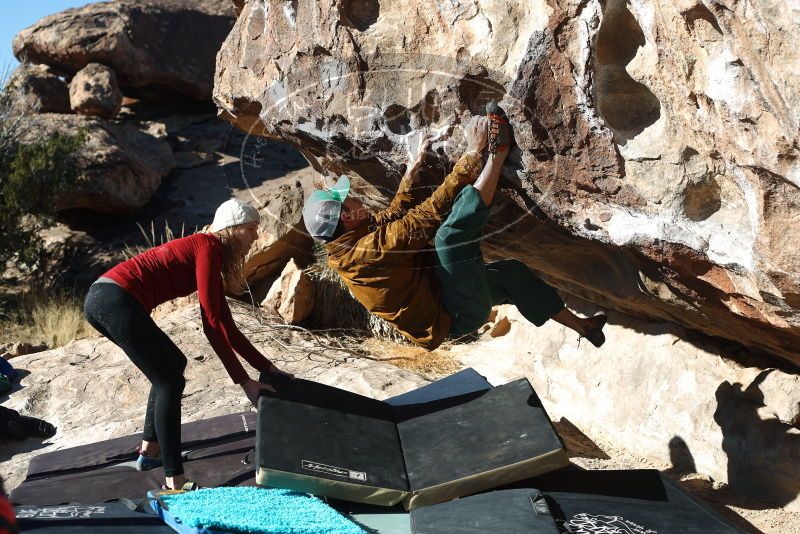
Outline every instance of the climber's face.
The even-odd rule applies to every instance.
[[[348,196],[343,203],[340,217],[343,225],[347,231],[357,228],[365,223],[369,220],[370,214],[369,212],[362,202],[357,198],[350,196]]]

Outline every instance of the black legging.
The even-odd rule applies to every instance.
[[[180,350],[157,325],[137,300],[116,284],[110,283],[98,283],[91,286],[85,300],[84,309],[88,322],[103,335],[121,348],[130,359],[152,384],[148,400],[142,439],[149,442],[159,442],[165,476],[175,476],[183,473],[180,446],[180,426],[181,398],[185,383],[183,375],[187,360]]]

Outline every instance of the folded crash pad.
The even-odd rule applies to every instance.
[[[567,532],[575,534],[738,534],[742,531],[683,491],[679,486],[654,470],[606,471],[585,471],[577,469],[567,469],[515,484],[513,488],[489,492],[411,511],[412,533],[417,534],[430,534],[444,532],[451,534],[474,534],[490,532],[506,532],[540,534]],[[542,495],[543,499],[529,498],[531,492]],[[547,514],[553,517],[550,521],[544,519]]]
[[[202,489],[185,493],[165,494],[152,491],[147,495],[154,510],[170,527],[181,534],[222,534],[228,532],[245,532],[253,534],[365,534],[364,530],[316,497],[307,494],[281,489],[249,488],[223,488]]]
[[[38,534],[80,534],[86,532],[92,534],[171,534],[172,530],[154,513],[135,502],[110,502],[95,504],[77,504],[50,506],[40,506],[24,505],[16,509],[18,528],[24,532],[34,532]]]
[[[262,485],[289,489],[358,502],[390,506],[401,502],[409,509],[451,499],[560,468],[568,464],[566,452],[535,392],[525,378],[505,385],[427,402],[394,405],[332,387],[298,379],[293,381],[280,380],[273,383],[278,392],[260,397],[257,430],[257,482]]]
[[[141,499],[149,489],[163,484],[164,476],[162,467],[141,473],[135,470],[136,450],[141,442],[141,435],[132,435],[38,455],[30,462],[26,480],[11,492],[9,499],[15,505],[25,504],[48,505],[68,503],[95,503],[117,498]],[[254,485],[253,450],[255,446],[256,413],[244,412],[185,424],[181,426],[184,467],[187,477],[208,486],[227,485]]]
[[[379,506],[328,498],[327,503],[372,534],[411,534],[409,513],[399,504],[394,506]],[[447,377],[438,380],[419,388],[397,396],[386,399],[385,402],[393,406],[405,406],[450,398],[469,393],[491,389],[492,385],[481,375],[471,368],[467,368]]]

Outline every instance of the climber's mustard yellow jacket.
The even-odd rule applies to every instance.
[[[369,311],[391,323],[405,336],[428,350],[437,348],[446,337],[451,323],[451,318],[441,305],[438,281],[430,254],[420,252],[431,248],[428,244],[448,214],[458,193],[465,185],[473,183],[481,167],[480,155],[473,152],[462,155],[452,171],[429,197],[423,201],[420,197],[425,194],[421,187],[414,188],[407,177],[403,179],[393,200],[388,208],[372,216],[370,223],[348,232],[326,245],[329,266],[340,275],[352,293]]]

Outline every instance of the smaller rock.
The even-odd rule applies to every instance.
[[[0,346],[0,353],[6,358],[10,358],[44,351],[49,349],[46,344],[35,344],[24,342],[16,342],[14,343],[7,343]]]
[[[31,65],[23,64],[16,69],[10,78],[9,85],[16,97],[14,102],[13,113],[18,114],[43,113],[47,112],[60,113],[71,113],[69,97],[69,90],[66,82],[61,78],[47,65]]]
[[[507,317],[503,317],[496,322],[493,326],[490,331],[490,337],[494,338],[503,336],[509,333],[511,329],[511,322]]]
[[[85,140],[81,147],[70,156],[70,160],[83,177],[72,190],[63,192],[57,201],[56,209],[60,211],[73,208],[83,208],[104,213],[130,213],[145,205],[175,164],[174,154],[166,142],[157,140],[129,125],[113,123],[100,118],[74,114],[42,113],[23,117],[15,133],[16,141],[23,145],[33,145],[49,139],[57,132],[71,136],[83,133]]]
[[[271,287],[261,306],[276,311],[288,324],[299,324],[311,314],[314,304],[314,286],[309,276],[301,270],[293,259],[291,259]]]
[[[498,307],[496,306],[492,308],[488,318],[487,318],[485,323],[478,329],[477,334],[481,336],[493,330],[495,326],[495,322],[498,316]]]
[[[769,369],[763,370],[755,368],[747,368],[740,373],[739,380],[745,387],[743,391],[743,397],[763,405],[766,413],[770,414],[783,423],[794,426],[800,425],[800,376],[786,373],[777,369]]]
[[[100,117],[110,119],[117,115],[122,104],[123,95],[118,86],[116,75],[112,69],[99,63],[91,63],[76,73],[70,84],[69,91],[70,104],[73,111],[80,114]]]

